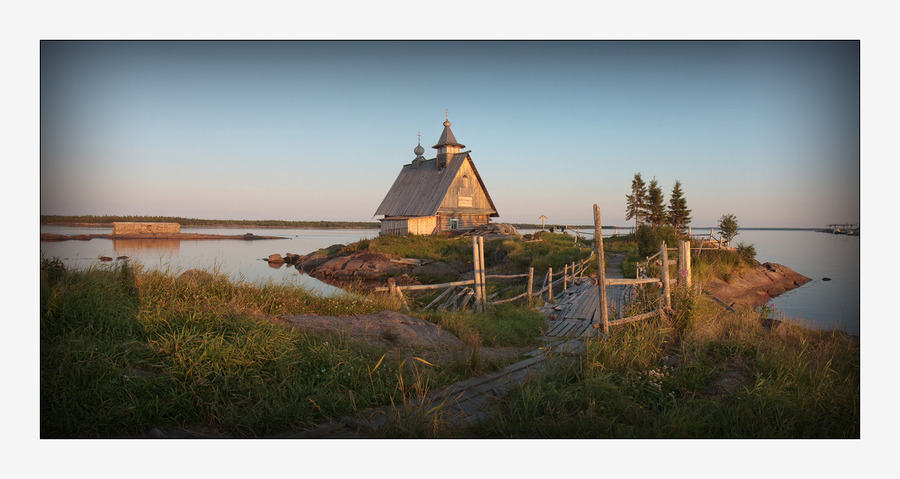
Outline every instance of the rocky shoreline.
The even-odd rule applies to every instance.
[[[810,282],[811,278],[802,275],[783,265],[768,262],[757,265],[752,271],[746,271],[733,278],[728,282],[717,278],[709,281],[702,285],[705,291],[732,307],[742,305],[755,307],[764,305],[772,298]]]

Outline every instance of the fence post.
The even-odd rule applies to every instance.
[[[665,308],[671,308],[670,279],[668,266],[669,266],[667,246],[665,242],[663,242],[660,251],[660,257],[662,265],[661,279],[663,283],[663,291]]]
[[[528,304],[531,304],[532,300],[533,290],[533,277],[534,269],[533,267],[529,267],[527,283],[527,294]]]
[[[568,278],[568,264],[565,264],[564,267],[563,283],[563,287],[562,289],[564,292],[567,288]]]
[[[480,275],[481,295],[480,312],[484,312],[486,307],[487,298],[486,297],[486,274],[485,270],[484,247],[483,236],[478,236],[479,253]]]
[[[599,301],[598,307],[600,307],[601,329],[604,334],[608,334],[609,327],[609,323],[606,286],[605,281],[605,266],[601,225],[601,216],[599,206],[595,203],[593,206],[594,213],[595,235],[595,245],[597,249],[598,261],[598,279]]]
[[[482,255],[480,254],[478,237],[474,236],[472,237],[473,247],[474,284],[476,306],[476,310],[479,312],[483,311],[481,275],[483,267],[481,263]]]
[[[553,301],[553,271],[551,266],[548,270],[548,302]]]
[[[691,284],[691,248],[690,241],[680,241],[679,244],[678,273],[679,277],[679,281],[689,285]]]
[[[392,300],[396,299],[398,291],[396,284],[396,282],[394,278],[388,278],[389,296],[390,296]]]

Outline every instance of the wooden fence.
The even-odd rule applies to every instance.
[[[548,301],[553,301],[553,288],[561,283],[563,290],[567,288],[569,280],[573,281],[581,275],[592,261],[596,258],[598,270],[597,292],[599,297],[597,304],[598,309],[592,317],[601,321],[593,326],[608,335],[610,326],[625,324],[664,315],[671,307],[671,290],[674,283],[683,281],[690,285],[691,277],[691,241],[680,241],[676,248],[669,248],[664,242],[660,247],[660,251],[647,259],[639,269],[639,275],[646,274],[650,261],[657,260],[662,265],[660,277],[639,277],[634,279],[606,278],[601,219],[599,205],[593,204],[595,229],[592,235],[596,240],[591,256],[584,260],[566,265],[562,271],[555,274],[550,267],[545,275],[542,286],[537,292],[533,292],[534,278],[534,268],[530,267],[528,273],[512,275],[486,275],[484,269],[484,250],[482,237],[473,237],[473,261],[474,275],[473,279],[438,284],[397,286],[393,279],[389,279],[389,287],[376,287],[374,291],[387,291],[403,305],[409,307],[403,292],[446,289],[422,309],[435,308],[439,310],[453,309],[462,310],[474,299],[476,310],[483,311],[486,306],[506,303],[522,299],[541,297],[546,293]],[[657,309],[610,321],[606,288],[610,286],[626,285],[635,286],[642,284],[657,284],[660,288],[660,296]],[[514,297],[490,302],[498,293],[486,298],[487,280],[513,280],[526,278],[526,291]],[[671,265],[677,265],[677,273],[673,279],[669,270]],[[678,251],[677,260],[669,260],[669,251]]]
[[[446,289],[426,305],[423,310],[434,308],[438,310],[464,310],[473,300],[475,310],[482,313],[486,306],[498,305],[519,300],[530,300],[535,297],[542,297],[546,292],[548,301],[552,301],[554,288],[561,286],[563,291],[584,273],[594,256],[593,250],[589,257],[579,262],[564,265],[563,271],[554,272],[549,267],[539,291],[534,292],[534,267],[529,267],[528,273],[504,275],[486,275],[485,270],[483,237],[473,237],[473,279],[436,284],[420,285],[396,285],[393,278],[388,279],[388,287],[375,287],[374,292],[387,292],[403,306],[409,308],[404,292]],[[525,291],[513,297],[493,301],[502,291],[486,296],[488,280],[496,281],[525,280]]]
[[[690,241],[680,241],[677,248],[668,248],[665,242],[661,244],[660,251],[644,262],[643,272],[645,276],[650,261],[660,257],[661,271],[659,278],[640,277],[642,273],[640,264],[638,270],[638,278],[632,279],[609,279],[605,278],[603,251],[603,242],[602,237],[599,233],[601,229],[601,216],[599,206],[594,204],[595,237],[599,239],[595,243],[599,267],[598,294],[600,299],[598,303],[599,313],[593,315],[600,318],[599,330],[608,335],[609,327],[638,321],[664,315],[666,310],[671,310],[671,292],[672,284],[679,281],[684,281],[689,285],[691,280],[691,268]],[[660,284],[660,299],[656,310],[610,321],[607,302],[606,287],[614,285],[631,285],[635,286],[642,284]],[[669,266],[676,265],[678,273],[675,278],[670,278]],[[669,250],[678,251],[678,257],[676,261],[669,260]]]

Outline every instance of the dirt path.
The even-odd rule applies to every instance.
[[[607,278],[623,278],[622,269],[622,265],[626,257],[626,255],[622,253],[611,253],[606,255],[607,263],[605,274]]]

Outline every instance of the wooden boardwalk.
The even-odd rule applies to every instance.
[[[455,384],[422,399],[413,401],[403,406],[370,410],[357,417],[345,417],[310,430],[270,436],[274,438],[351,438],[378,437],[380,429],[387,424],[397,422],[413,424],[417,421],[438,420],[453,427],[468,427],[482,418],[485,405],[490,401],[506,394],[510,389],[521,385],[530,379],[546,373],[551,368],[571,364],[584,349],[584,337],[596,335],[598,331],[591,325],[599,322],[599,318],[595,318],[598,302],[597,280],[592,278],[577,278],[572,286],[561,292],[552,303],[545,305],[542,310],[548,317],[549,328],[544,335],[546,345],[525,355],[523,359],[488,376],[472,378]],[[607,287],[607,297],[612,308],[621,314],[630,290],[628,286],[615,285]],[[610,258],[607,277],[622,277],[620,270],[621,258]]]
[[[554,298],[554,303],[545,304],[540,310],[548,316],[548,329],[545,335],[549,339],[567,337],[587,337],[597,335],[597,330],[592,325],[599,324],[599,296],[597,286],[597,280],[593,278],[578,278],[572,286],[563,291]],[[612,285],[607,287],[607,298],[609,307],[619,318],[624,317],[624,309],[632,291],[632,287],[621,285]],[[621,267],[625,255],[610,255],[606,271],[606,278],[622,278]]]

